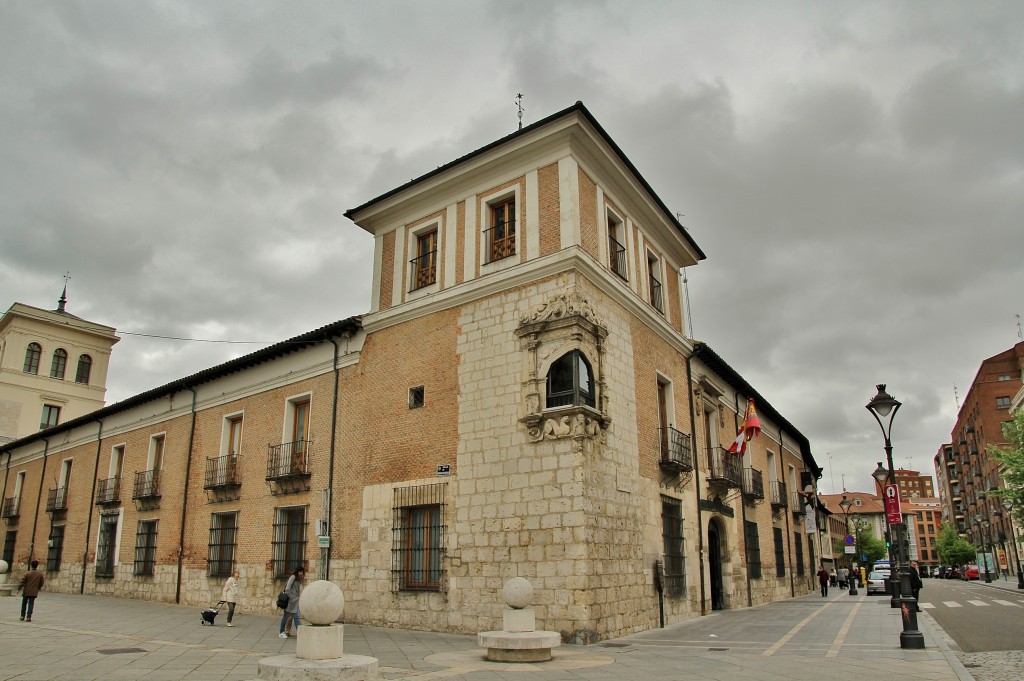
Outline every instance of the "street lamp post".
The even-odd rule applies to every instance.
[[[850,528],[849,511],[852,505],[852,503],[844,494],[841,501],[839,504],[843,512],[848,536],[850,533]],[[849,595],[853,596],[858,595],[855,576],[854,576],[852,566],[848,569]],[[855,551],[856,549],[856,541],[855,543]]]
[[[885,519],[887,552],[890,566],[890,574],[888,580],[887,592],[890,596],[890,608],[901,608],[899,575],[895,555],[896,550],[893,545],[895,528],[889,522],[888,513]],[[877,466],[872,475],[878,483],[880,488],[884,490],[886,484],[890,477],[890,470],[883,466],[882,462],[878,462]]]
[[[1018,551],[1017,542],[1017,537],[1014,528],[1012,515],[1013,503],[1010,499],[1004,499],[1002,503],[1007,515],[1010,538],[1014,553],[1018,582],[1017,589],[1024,589],[1024,574],[1021,570],[1021,564]]]
[[[903,629],[900,638],[901,648],[921,649],[925,647],[923,635],[918,629],[916,616],[918,605],[912,594],[909,566],[906,562],[906,532],[904,523],[899,523],[897,530],[897,546],[898,566],[900,570],[900,589],[902,594],[907,594],[902,599],[900,605]],[[866,406],[878,423],[883,435],[890,485],[896,484],[892,453],[891,434],[893,418],[902,404],[885,391],[885,384],[878,384],[877,393]]]

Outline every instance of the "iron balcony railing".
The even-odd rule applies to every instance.
[[[752,499],[764,499],[764,493],[763,476],[762,471],[752,468],[745,468],[743,471],[743,484],[742,491],[745,496]]]
[[[19,516],[20,496],[15,496],[3,499],[2,507],[2,511],[0,511],[0,515],[3,518],[16,518]]]
[[[160,479],[159,471],[152,470],[140,471],[135,473],[134,487],[132,496],[133,500],[160,497],[160,491],[159,485]]]
[[[790,508],[795,515],[805,515],[807,509],[804,495],[799,492],[792,492],[792,499]]]
[[[240,457],[231,455],[207,458],[204,482],[204,489],[214,489],[218,488],[236,486],[241,484],[238,463]]]
[[[650,281],[650,301],[653,307],[660,312],[664,312],[664,308],[662,296],[662,284],[658,280],[651,276]]]
[[[688,472],[693,470],[693,459],[690,438],[689,434],[683,433],[671,427],[660,428],[661,457],[659,464],[662,468],[669,469],[677,472],[682,471]]]
[[[709,451],[709,478],[713,481],[725,483],[727,487],[741,488],[742,480],[741,471],[742,457],[735,455],[720,446]]]
[[[416,290],[427,286],[436,283],[437,279],[436,265],[436,261],[437,250],[419,256],[410,260],[412,271],[412,281],[411,290]]]
[[[506,258],[515,255],[516,251],[515,230],[515,225],[514,220],[500,225],[496,226],[483,232],[487,248],[488,262],[492,262]]]
[[[296,477],[306,477],[310,475],[309,464],[309,457],[311,440],[300,440],[276,445],[269,445],[269,450],[266,479],[269,480]]]
[[[48,491],[46,510],[48,512],[63,511],[67,510],[67,487],[58,487],[52,488]]]
[[[788,507],[788,497],[785,483],[778,481],[770,481],[770,502],[773,509],[778,510],[783,509]]]
[[[609,258],[612,271],[623,280],[628,281],[627,272],[627,263],[626,248],[613,237],[609,236]]]
[[[116,477],[105,479],[97,481],[96,497],[95,502],[97,505],[118,503],[120,500],[120,480]]]

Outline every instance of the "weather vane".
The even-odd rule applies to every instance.
[[[519,120],[518,125],[518,129],[521,130],[522,128],[522,121],[524,110],[522,106],[523,93],[517,93],[516,100],[518,111],[518,118]]]

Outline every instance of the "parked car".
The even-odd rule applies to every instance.
[[[866,588],[867,594],[870,595],[878,593],[882,594],[886,594],[886,582],[890,576],[888,572],[873,571],[868,574]]]
[[[979,579],[980,577],[979,567],[975,564],[971,564],[964,567],[960,578],[966,581]]]
[[[944,575],[945,579],[955,579],[960,578],[961,574],[960,568],[955,566],[949,566],[946,571]]]

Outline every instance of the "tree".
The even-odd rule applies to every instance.
[[[868,564],[871,565],[876,561],[885,558],[887,554],[886,546],[882,540],[871,535],[862,533],[859,538],[860,544],[860,553],[867,555]]]
[[[940,530],[936,545],[940,558],[945,563],[951,565],[960,565],[972,562],[976,559],[976,548],[959,535],[954,525],[945,523]]]
[[[1003,468],[1002,476],[1005,486],[993,493],[1004,499],[1008,499],[1013,503],[1012,514],[1017,523],[1024,524],[1024,410],[1019,410],[1014,413],[1011,421],[1002,423],[1002,432],[1004,437],[1009,444],[1005,448],[990,444],[986,448],[987,453],[1001,463]]]

